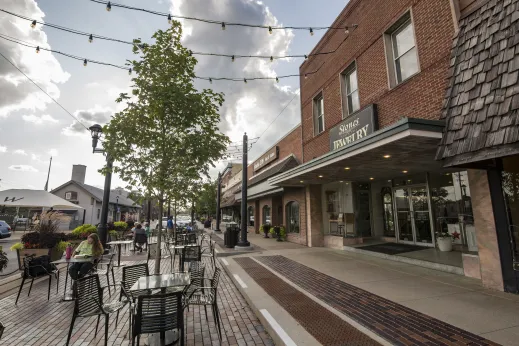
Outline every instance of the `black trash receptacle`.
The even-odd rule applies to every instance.
[[[234,248],[238,242],[239,234],[240,231],[237,226],[231,225],[227,227],[225,232],[224,233],[224,246],[228,248]]]

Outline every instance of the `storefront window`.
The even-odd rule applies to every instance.
[[[323,185],[323,201],[324,233],[328,235],[343,236],[355,236],[354,225],[354,220],[353,197],[351,183],[342,181],[344,182],[339,182]]]
[[[289,202],[286,206],[286,214],[287,218],[286,227],[286,232],[289,233],[299,233],[300,226],[299,222],[299,206],[298,202],[292,201],[293,202]]]
[[[477,244],[475,236],[475,232],[470,190],[468,180],[468,176],[466,171],[461,172],[434,174],[430,174],[429,179],[433,215],[436,232],[446,232],[452,235],[455,243],[466,245],[469,251],[477,251]]]
[[[391,188],[384,187],[381,192],[383,205],[384,225],[384,236],[389,237],[395,237],[394,213],[393,209],[393,205],[392,192]]]
[[[514,269],[519,270],[519,157],[511,157],[503,160],[504,170],[502,173],[502,183],[504,196],[506,204],[509,224],[509,228],[513,250],[514,262]]]
[[[266,205],[265,205],[262,210],[262,220],[263,224],[271,224],[271,210],[270,206]]]
[[[254,226],[254,208],[251,206],[249,206],[248,211],[248,222],[249,226]]]
[[[356,184],[354,189],[355,193],[355,235],[359,237],[369,237],[372,235],[371,228],[371,211],[370,184]]]

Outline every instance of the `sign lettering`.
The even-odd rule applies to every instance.
[[[276,146],[270,150],[266,153],[253,164],[253,168],[255,172],[278,158],[278,147]]]
[[[348,146],[366,137],[378,129],[376,110],[375,105],[370,105],[346,119],[330,130],[330,151],[334,151]]]
[[[11,202],[15,202],[20,200],[24,198],[23,197],[16,199],[16,197],[11,198],[7,197],[5,197],[4,202],[10,201],[9,200],[9,198]]]

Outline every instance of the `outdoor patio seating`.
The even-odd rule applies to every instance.
[[[149,265],[150,260],[155,260],[158,250],[158,246],[157,242],[152,244],[148,244],[148,250],[147,263],[148,267]],[[171,264],[171,268],[173,268],[173,259],[170,251],[168,247],[167,248],[163,248],[161,252],[161,259],[169,259]]]
[[[49,277],[48,296],[48,301],[50,298],[51,283],[53,275],[56,279],[57,283],[57,293],[59,288],[59,271],[55,265],[50,263],[50,256],[45,256],[34,257],[36,256],[27,256],[23,258],[22,275],[22,279],[15,303],[16,306],[23,287],[26,280],[31,279],[31,283],[29,288],[28,295],[29,297],[35,279],[45,277]]]
[[[200,246],[186,246],[181,249],[180,267],[179,268],[180,270],[184,270],[185,266],[185,264],[191,262],[196,261],[200,261],[201,259],[201,251]]]
[[[110,253],[106,255],[103,255],[103,257],[97,264],[94,270],[94,272],[98,274],[99,275],[104,275],[106,276],[107,286],[109,290],[109,294],[111,295],[111,290],[110,286],[116,286],[115,285],[115,279],[113,267],[113,262],[115,254],[116,253]],[[110,283],[110,272],[112,276],[112,285]]]
[[[206,315],[206,320],[208,320],[207,310],[207,306],[210,305],[212,309],[212,312],[214,317],[220,340],[222,337],[221,328],[220,321],[221,323],[221,318],[217,303],[217,295],[218,289],[219,279],[221,272],[220,268],[215,268],[213,277],[212,279],[206,278],[202,280],[206,280],[210,282],[210,286],[204,287],[198,287],[192,290],[190,294],[185,298],[187,300],[185,302],[186,306],[195,305],[204,306],[205,311]],[[188,288],[186,291],[190,289]]]
[[[104,315],[105,319],[105,346],[108,345],[108,323],[110,314],[123,308],[126,302],[116,301],[106,304],[103,301],[103,287],[100,286],[99,275],[91,275],[86,277],[81,278],[76,281],[75,290],[75,297],[74,310],[70,326],[66,344],[68,346],[70,341],[75,321],[78,317],[85,318],[97,316],[97,321],[95,335],[97,335],[98,328],[101,315]]]
[[[137,280],[141,277],[145,276],[149,276],[149,270],[147,264],[136,264],[138,265],[127,266],[122,268],[122,275],[121,288],[120,292],[119,301],[127,301],[130,305],[131,308],[136,300],[138,296],[142,295],[151,294],[151,290],[147,290],[135,291],[130,292],[130,289]],[[118,310],[116,317],[116,321],[118,320],[119,314]]]
[[[216,266],[215,246],[216,242],[214,241],[210,241],[209,243],[209,247],[202,250],[201,257],[204,258],[210,258],[213,268],[217,267]]]
[[[133,318],[132,331],[132,346],[135,345],[135,340],[137,337],[137,346],[139,344],[141,334],[149,334],[160,333],[160,338],[164,341],[166,332],[177,329],[180,334],[180,345],[184,345],[184,321],[182,301],[182,292],[180,292],[151,295],[143,295],[138,297],[136,308]]]

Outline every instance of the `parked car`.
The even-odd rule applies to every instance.
[[[191,221],[191,218],[187,216],[185,216],[181,215],[183,216],[178,216],[177,218],[176,225],[180,227],[184,227],[188,226]]]
[[[167,228],[167,225],[168,217],[163,217],[162,220],[162,228],[165,229]]]
[[[11,237],[11,228],[5,221],[1,220],[0,221],[0,239]]]

